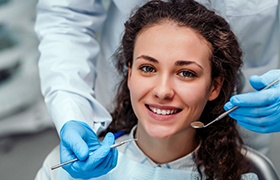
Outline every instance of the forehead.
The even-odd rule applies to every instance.
[[[147,27],[140,32],[137,37],[135,43],[134,55],[139,55],[139,53],[143,53],[157,57],[165,57],[163,58],[171,57],[177,59],[183,59],[188,58],[205,60],[206,58],[209,62],[212,54],[212,49],[209,42],[205,40],[205,38],[197,32],[191,28],[184,26],[180,26],[175,23],[166,21],[161,23],[155,24]]]

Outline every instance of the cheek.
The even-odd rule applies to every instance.
[[[184,90],[182,87],[180,90],[180,96],[181,98],[187,106],[195,111],[199,111],[199,112],[203,110],[208,100],[209,94],[209,88],[204,86],[196,86],[192,87],[189,87]]]
[[[147,83],[143,83],[143,81],[139,77],[137,78],[132,75],[128,80],[128,87],[130,91],[130,96],[131,104],[135,114],[138,119],[142,119],[141,117],[143,112],[144,104],[144,98],[146,97],[147,87],[144,85]]]
[[[141,96],[143,96],[145,88],[145,84],[143,80],[140,80],[142,79],[138,77],[140,76],[135,76],[135,74],[131,73],[128,78],[128,87],[130,91],[131,100],[132,102],[137,100],[141,98]]]

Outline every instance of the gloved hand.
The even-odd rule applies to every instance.
[[[107,173],[115,167],[117,163],[118,152],[116,148],[110,149],[110,145],[114,144],[115,139],[113,133],[107,133],[101,145],[97,136],[94,132],[86,123],[72,120],[66,123],[62,128],[60,132],[60,137],[61,141],[60,146],[60,156],[61,162],[65,162],[72,159],[78,157],[79,161],[63,166],[64,169],[74,178],[80,178],[87,179],[95,177],[98,177]],[[90,152],[93,152],[93,154],[89,155]]]
[[[229,116],[236,120],[237,120],[238,124],[252,131],[261,133],[265,133],[280,132],[280,81],[268,89],[259,91],[261,89],[273,81],[280,78],[280,69],[277,70],[272,70],[268,72],[261,76],[252,76],[250,79],[250,83],[254,89],[258,90],[257,91],[243,94],[235,95],[231,97],[230,101],[225,104],[224,109],[228,110],[234,106],[239,106],[239,108],[229,114]]]

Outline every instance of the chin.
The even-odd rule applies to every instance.
[[[174,130],[168,127],[156,126],[148,126],[150,127],[146,129],[146,133],[151,137],[153,138],[157,138],[161,139],[170,137],[174,135],[175,133],[172,131]]]

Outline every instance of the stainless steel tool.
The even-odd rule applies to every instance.
[[[205,128],[217,121],[220,120],[230,113],[238,108],[240,106],[234,106],[234,107],[223,113],[217,117],[217,118],[205,125],[203,122],[199,121],[195,121],[191,123],[191,126],[196,129]],[[266,86],[262,89],[260,90],[264,90],[269,88],[278,82],[279,82],[278,78],[277,80],[275,80]]]
[[[80,160],[77,158],[70,160],[53,166],[52,165],[51,170],[53,170],[63,166],[74,162]],[[133,141],[137,141],[139,139],[130,139],[128,140],[122,141],[122,142],[111,145],[110,148],[115,148],[120,146],[126,143]],[[92,152],[90,153],[88,154],[91,155],[94,153]]]

